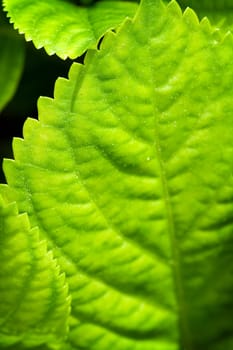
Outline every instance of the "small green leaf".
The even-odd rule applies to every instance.
[[[99,1],[88,7],[77,5],[64,0],[42,0],[38,1],[30,0],[3,0],[4,6],[9,16],[15,27],[19,32],[24,34],[27,41],[32,40],[37,48],[44,47],[49,55],[55,54],[64,59],[68,57],[73,59],[83,54],[87,49],[96,48],[101,37],[109,30],[116,28],[123,20],[126,16],[133,16],[137,7],[136,3],[121,1],[111,1],[105,0]]]
[[[0,11],[0,93],[0,112],[10,100],[14,94],[17,88],[22,72],[24,65],[25,52],[24,47],[24,43],[22,39],[14,32],[10,25],[4,23],[2,19],[2,14]]]
[[[67,285],[64,279],[64,275],[60,274],[59,267],[53,257],[51,252],[47,252],[46,242],[39,239],[38,228],[31,229],[29,223],[28,218],[26,214],[18,214],[17,208],[15,203],[6,204],[0,196],[0,266],[0,348],[12,345],[15,350],[18,342],[30,346],[47,343],[54,346],[65,337],[67,330],[67,322],[70,306],[70,300],[67,293]]]
[[[11,196],[17,200],[20,212],[28,212],[32,227],[38,226],[66,275],[72,297],[69,337],[61,349],[110,350],[223,350],[233,348],[233,265],[233,175],[233,40],[231,35],[222,32],[217,40],[207,19],[200,23],[195,13],[189,9],[183,13],[174,0],[167,7],[160,0],[143,0],[134,21],[127,20],[117,33],[110,33],[104,38],[102,50],[88,53],[84,66],[73,64],[68,79],[59,79],[56,84],[54,99],[42,98],[39,102],[39,121],[28,119],[24,128],[24,140],[14,139],[15,161],[7,161],[4,166]]]

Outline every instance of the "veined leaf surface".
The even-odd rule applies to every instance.
[[[38,1],[30,0],[3,0],[4,6],[7,11],[9,16],[15,27],[19,32],[24,34],[27,41],[32,40],[37,48],[44,47],[49,55],[55,54],[64,59],[68,57],[73,59],[83,54],[87,49],[96,48],[101,37],[109,30],[113,29],[117,26],[128,16],[133,16],[137,7],[136,3],[124,1],[105,0],[99,1],[94,4],[87,7],[78,5],[65,0],[42,0]]]
[[[64,276],[60,274],[59,268],[51,253],[47,252],[46,241],[40,241],[37,228],[30,229],[29,221],[26,214],[18,214],[17,208],[15,203],[6,204],[0,196],[0,225],[1,229],[0,234],[0,306],[0,349],[4,349],[4,346],[18,348],[19,344],[28,346],[35,346],[39,344],[49,343],[58,345],[61,340],[65,337],[67,330],[67,322],[70,309],[70,301],[67,291],[67,285],[64,279]]]
[[[88,53],[84,66],[73,64],[68,79],[59,79],[56,84],[54,99],[42,98],[39,102],[39,121],[27,120],[24,129],[24,140],[14,140],[15,161],[6,161],[5,168],[10,194],[17,200],[20,212],[27,212],[32,226],[38,226],[66,274],[72,298],[69,339],[62,349],[113,350],[224,350],[233,347],[232,254],[233,232],[233,140],[233,68],[233,40],[231,35],[223,35],[218,42],[207,19],[199,23],[194,11],[188,10],[183,14],[174,0],[166,7],[160,0],[144,0],[134,21],[127,20],[117,34],[109,33],[104,40],[101,51]]]
[[[24,49],[24,44],[23,40],[16,35],[10,25],[5,24],[2,18],[2,14],[0,11],[0,93],[0,112],[13,96],[18,85],[20,79],[24,64],[24,58],[25,54]]]

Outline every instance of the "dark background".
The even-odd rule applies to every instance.
[[[11,145],[13,137],[22,137],[22,131],[24,122],[27,117],[37,118],[37,101],[40,96],[44,96],[53,97],[54,84],[58,77],[67,77],[72,61],[68,59],[64,61],[55,55],[51,56],[47,55],[44,49],[37,50],[31,42],[27,43],[25,41],[26,56],[23,73],[16,92],[14,96],[5,108],[0,115],[0,161],[2,165],[2,158],[13,158]],[[0,183],[5,182],[1,165],[0,176]],[[80,58],[78,61],[82,62],[84,58]]]

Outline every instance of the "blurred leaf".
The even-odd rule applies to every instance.
[[[2,13],[0,13],[0,112],[10,100],[13,96],[18,86],[23,69],[24,65],[25,52],[24,47],[24,43],[22,39],[16,34],[11,25],[7,24],[3,19]]]

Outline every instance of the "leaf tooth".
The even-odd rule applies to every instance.
[[[39,255],[38,253],[38,259],[42,258],[41,257],[41,256],[45,256],[46,254],[47,259],[45,259],[54,265],[53,260],[52,252],[51,254],[50,251],[47,251],[47,244],[46,240],[42,240],[37,243]]]
[[[207,17],[204,17],[200,22],[201,28],[202,28],[204,32],[211,34],[213,31],[213,29],[209,20]]]
[[[41,122],[45,122],[47,125],[53,122],[55,117],[58,122],[60,118],[56,118],[57,112],[56,114],[56,110],[54,107],[54,101],[52,98],[46,97],[40,97],[38,100],[37,104],[39,120]]]
[[[16,209],[16,210],[15,214],[18,215],[21,221],[22,227],[23,229],[29,231],[31,233],[29,230],[30,230],[30,222],[27,214],[25,213],[18,214],[18,209],[16,203],[17,202],[14,202],[9,204],[9,205],[13,204]],[[34,236],[34,231],[33,234]],[[39,236],[38,237],[39,239]]]
[[[117,33],[115,32],[107,32],[105,36],[104,36],[102,41],[101,43],[101,47],[100,49],[101,51],[104,50],[110,46],[111,46],[115,39],[118,34],[122,30],[118,29]]]
[[[13,147],[14,158],[16,159],[16,158],[20,159],[22,157],[20,156],[24,154],[24,139],[17,137],[13,139],[12,147]]]
[[[168,11],[173,15],[174,15],[179,18],[181,18],[183,14],[182,11],[181,7],[180,6],[176,0],[172,0],[167,6]]]
[[[16,161],[12,159],[4,159],[3,164],[3,168],[5,175],[8,172],[9,175],[14,172],[14,169],[16,165]],[[8,192],[6,188],[4,188],[4,189],[8,196],[8,193],[6,192]],[[8,186],[9,184],[9,179],[8,181]],[[17,179],[19,178],[18,176]],[[18,180],[17,183],[19,182]]]
[[[231,31],[227,31],[223,37],[222,42],[222,43],[226,44],[230,43],[228,44],[232,45],[233,37],[233,35]]]
[[[115,31],[109,30],[104,34],[100,47],[100,49],[101,51],[108,48],[108,47],[113,45],[113,43],[119,34],[131,25],[135,20],[137,16],[137,14],[135,15],[133,19],[129,17],[126,17],[122,22],[116,29],[115,27]],[[93,55],[94,54],[98,54],[98,50],[97,52],[93,50],[88,50],[86,55],[84,59],[85,66],[88,63],[89,57]],[[76,65],[80,65],[82,68],[82,65],[75,63]],[[101,38],[101,36],[98,41],[99,42]]]
[[[26,138],[30,135],[31,135],[33,129],[34,131],[39,125],[39,124],[38,120],[37,120],[33,118],[27,118],[26,122],[24,123],[23,130],[23,137]],[[21,140],[23,139],[19,138],[17,139]]]
[[[26,218],[27,217],[28,223],[30,230],[30,234],[33,236],[34,240],[35,240],[39,241],[40,239],[40,235],[38,227],[34,226],[36,227],[31,228],[30,229],[31,225],[28,215],[25,213]],[[47,250],[47,246],[46,247],[46,252]],[[23,212],[22,216],[24,214]],[[45,244],[47,245],[47,243]]]
[[[0,208],[1,212],[7,213],[15,215],[18,215],[18,209],[16,203],[17,202],[12,202],[8,203],[4,200],[6,199],[1,196],[3,195],[0,195]]]
[[[50,260],[56,269],[54,270],[56,271],[54,271],[57,276],[59,275],[59,271],[57,271],[57,260],[53,258],[53,254],[52,250],[48,250],[47,252],[46,250],[46,255],[48,260]],[[41,241],[44,243],[45,242],[47,248],[47,246],[46,241]]]
[[[67,282],[66,284],[66,274],[64,272],[60,273],[60,265],[57,265],[59,268],[58,281],[59,283],[62,287],[62,294],[67,300],[67,302],[70,302],[71,300],[71,298],[69,294],[69,287]]]
[[[217,27],[213,29],[212,35],[213,39],[217,42],[215,43],[221,42],[223,37],[225,34],[223,35],[222,31],[218,28]]]
[[[108,35],[117,36],[117,34],[121,31],[125,30],[126,28],[124,27],[127,27],[132,24],[136,20],[136,16],[133,17],[135,18],[127,17],[122,21],[122,22],[115,30],[115,32],[111,31],[108,31],[106,34]]]
[[[5,205],[9,204],[14,202],[15,204],[15,199],[11,199],[11,192],[9,186],[6,184],[0,184],[0,205],[4,203],[5,203]]]
[[[54,99],[57,99],[62,100],[70,98],[70,89],[71,85],[69,80],[65,78],[58,78],[55,83],[54,94]]]
[[[29,35],[28,34],[26,35],[23,30],[19,29],[18,27],[14,25],[14,28],[17,29],[20,35],[24,35],[26,41],[28,42],[32,41],[32,37]]]
[[[81,64],[77,63],[73,63],[69,71],[68,75],[68,79],[70,80],[77,79],[77,78],[84,66]]]
[[[189,25],[190,29],[190,30],[199,26],[200,24],[199,18],[194,10],[188,7],[187,7],[184,12],[183,15],[184,21]]]
[[[60,269],[60,265],[58,265],[59,270],[58,271],[59,280],[63,286],[64,284],[64,283],[66,279],[66,275],[63,271],[61,274]]]
[[[3,11],[7,12],[5,0],[3,0],[2,3],[2,7]],[[8,17],[8,14],[7,15]]]

